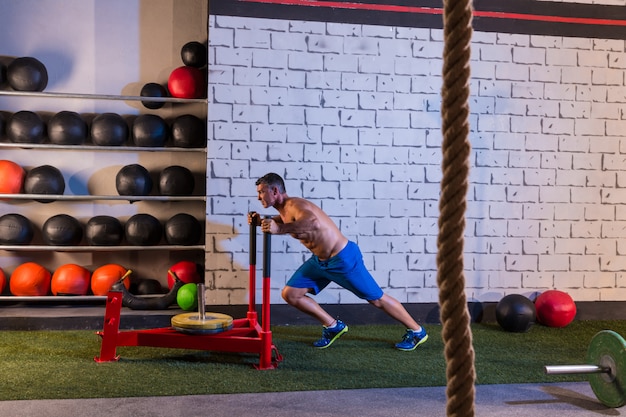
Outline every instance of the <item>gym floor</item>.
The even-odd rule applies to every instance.
[[[64,400],[10,401],[0,402],[0,416],[38,417],[64,417],[79,416],[102,417],[175,417],[179,416],[190,417],[202,416],[221,417],[241,416],[304,417],[354,416],[365,417],[403,417],[409,415],[446,416],[446,387],[418,388],[316,391],[298,392],[167,397]],[[556,384],[476,385],[475,415],[482,417],[520,416],[524,417],[554,415],[561,417],[576,416],[625,416],[626,410],[608,408],[598,402],[588,383],[564,383]]]

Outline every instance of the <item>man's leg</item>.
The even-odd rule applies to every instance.
[[[410,315],[402,304],[394,298],[384,293],[381,299],[369,301],[369,303],[379,308],[391,317],[403,324],[408,329],[419,331],[421,327]]]
[[[323,326],[322,337],[313,343],[314,347],[322,349],[329,347],[334,341],[348,331],[348,326],[339,319],[335,320],[314,300],[307,295],[310,290],[286,286],[283,290],[282,294],[284,299],[291,305],[303,312],[319,320]]]
[[[429,339],[425,329],[422,328],[410,315],[401,303],[394,298],[384,293],[383,295],[379,300],[370,301],[371,304],[383,310],[390,316],[405,325],[407,329],[402,341],[395,345],[396,348],[403,351],[411,351],[415,349],[420,345],[424,343]]]
[[[336,320],[331,316],[314,300],[307,295],[309,293],[309,289],[305,288],[298,288],[287,286],[285,286],[282,291],[282,297],[288,304],[309,315],[317,319],[323,326],[332,327]]]

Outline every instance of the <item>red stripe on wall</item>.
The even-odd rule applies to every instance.
[[[343,9],[366,10],[424,14],[439,15],[443,14],[443,8],[416,7],[396,5],[371,4],[318,0],[239,0],[247,2],[288,5],[320,7]],[[605,19],[541,15],[536,15],[517,13],[498,12],[474,10],[473,15],[477,17],[484,17],[502,19],[566,23],[593,25],[620,26],[626,26],[626,21],[622,20]]]

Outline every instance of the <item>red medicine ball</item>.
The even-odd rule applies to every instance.
[[[65,264],[56,269],[51,278],[51,290],[53,295],[86,295],[90,287],[90,281],[91,273],[85,268],[75,264]]]
[[[0,268],[0,294],[2,294],[6,285],[6,276],[4,272]]]
[[[555,290],[548,290],[539,295],[535,302],[537,322],[550,327],[564,327],[571,323],[575,316],[577,311],[576,306],[571,296],[563,291]]]
[[[183,66],[177,68],[172,71],[168,79],[168,88],[172,97],[189,99],[196,98],[201,98],[205,97],[207,88],[206,84],[205,75],[201,70],[195,67],[187,66]]]
[[[17,194],[21,192],[23,186],[25,175],[24,169],[19,165],[11,161],[5,160],[0,160],[0,194]]]
[[[47,296],[50,290],[51,276],[50,272],[40,265],[34,262],[27,262],[17,267],[11,275],[9,283],[11,293],[15,296]]]
[[[202,278],[198,271],[198,265],[191,261],[180,261],[169,268],[168,275],[168,287],[170,290],[173,286],[175,281],[169,271],[172,271],[182,282],[187,283],[202,283]]]
[[[97,296],[103,296],[107,294],[113,284],[114,284],[127,274],[128,270],[122,266],[117,264],[108,264],[103,266],[102,266],[93,271],[91,279],[91,285],[92,293]],[[130,288],[130,280],[127,276],[124,280],[124,285],[127,289]]]

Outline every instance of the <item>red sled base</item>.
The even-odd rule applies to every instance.
[[[248,312],[248,318],[234,319],[232,328],[220,333],[194,335],[180,332],[170,327],[150,329],[119,331],[122,302],[122,293],[112,291],[108,293],[103,330],[97,333],[101,338],[101,349],[99,357],[94,358],[96,362],[106,362],[117,361],[119,357],[116,352],[117,347],[126,346],[138,346],[187,349],[243,353],[256,353],[260,355],[259,362],[255,367],[260,370],[275,369],[283,359],[272,341],[271,331],[264,331],[257,321],[256,312]]]
[[[262,323],[259,325],[255,305],[256,271],[256,229],[257,223],[252,223],[250,233],[249,303],[247,317],[233,320],[232,328],[218,333],[189,334],[177,330],[172,327],[119,331],[122,303],[122,292],[110,290],[107,296],[103,330],[97,333],[101,338],[101,347],[100,356],[93,359],[97,362],[106,362],[117,361],[119,357],[116,352],[118,346],[135,346],[173,348],[227,352],[259,354],[259,362],[255,367],[260,370],[275,369],[283,359],[272,341],[272,333],[270,329],[270,279],[269,275],[271,250],[269,233],[264,233],[264,245],[262,299]]]

